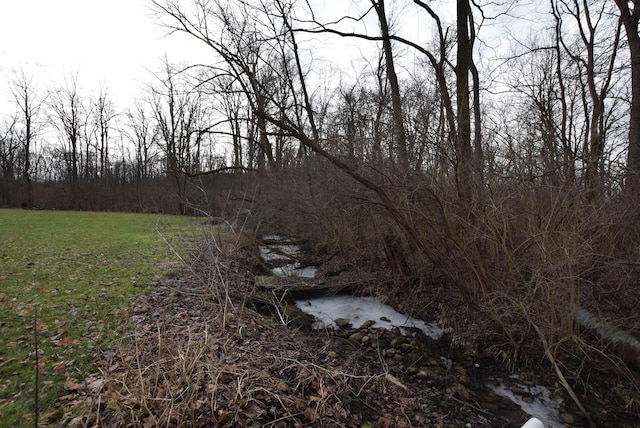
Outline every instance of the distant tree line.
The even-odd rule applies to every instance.
[[[197,212],[195,206],[187,208],[185,204],[191,200],[187,192],[189,177],[208,171],[219,169],[226,165],[226,148],[216,144],[211,128],[218,119],[211,112],[213,105],[202,90],[194,87],[165,61],[163,71],[126,110],[119,110],[105,88],[94,94],[84,94],[78,84],[77,76],[71,76],[58,88],[41,89],[33,77],[21,72],[9,82],[13,96],[15,112],[0,118],[0,206],[19,206],[36,208],[144,211],[159,211],[184,214]],[[198,200],[202,203],[202,196],[193,195]]]
[[[270,170],[299,164],[313,152],[338,161],[352,175],[365,164],[379,171],[390,169],[401,176],[427,174],[431,180],[455,184],[456,193],[469,196],[490,184],[497,176],[586,189],[595,197],[636,185],[640,162],[638,106],[637,33],[638,9],[635,3],[549,1],[546,29],[521,41],[501,64],[477,66],[478,33],[510,12],[508,3],[499,9],[458,0],[455,22],[447,22],[427,3],[414,0],[415,10],[427,19],[435,37],[427,44],[396,35],[383,1],[370,1],[368,11],[348,18],[356,23],[372,15],[378,23],[378,33],[319,21],[307,4],[282,0],[267,4],[218,1],[205,4],[174,1],[155,1],[156,8],[172,19],[167,25],[203,40],[217,55],[216,63],[178,68],[165,60],[163,70],[128,109],[117,110],[106,89],[91,95],[83,94],[73,76],[58,88],[41,90],[31,77],[20,73],[9,83],[15,100],[15,113],[0,122],[0,205],[38,204],[41,183],[65,193],[56,204],[82,209],[86,195],[107,190],[114,196],[125,189],[139,189],[143,182],[165,178],[178,201],[185,199],[187,177],[227,167],[243,170]],[[313,61],[309,36],[357,38],[380,48],[357,78],[337,83],[319,78],[324,66]],[[398,72],[397,64],[408,51],[415,55],[415,72]],[[207,18],[209,25],[197,20],[198,13]]]

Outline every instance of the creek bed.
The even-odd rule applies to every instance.
[[[309,281],[316,278],[317,266],[307,266],[299,261],[303,259],[302,248],[296,241],[275,235],[264,235],[262,244],[259,248],[262,259],[271,269],[274,277],[258,277],[255,282],[262,289],[269,290],[273,293],[280,292],[282,297],[279,301],[292,310],[299,309],[302,315],[290,318],[314,318],[311,328],[317,329],[330,328],[337,329],[384,328],[390,330],[397,328],[403,336],[415,336],[418,330],[433,340],[440,340],[445,333],[437,323],[429,323],[398,312],[375,297],[340,294],[354,285],[349,284],[338,286],[326,286],[316,281]],[[516,404],[526,413],[541,420],[546,427],[561,428],[566,426],[561,420],[559,413],[563,400],[552,396],[548,389],[542,386],[520,382],[515,375],[507,381],[496,380],[497,384],[489,387],[494,393],[507,399]],[[286,282],[269,280],[275,277]],[[284,315],[291,315],[284,309]]]

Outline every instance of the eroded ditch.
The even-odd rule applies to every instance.
[[[375,297],[354,295],[349,292],[358,285],[352,282],[344,284],[326,284],[316,278],[317,266],[305,264],[306,257],[302,245],[295,240],[275,235],[264,235],[259,250],[262,260],[274,276],[257,277],[256,284],[273,295],[269,302],[262,302],[276,307],[275,312],[283,323],[317,330],[328,329],[342,332],[352,345],[367,346],[373,340],[379,341],[381,336],[375,336],[374,332],[386,330],[399,337],[390,340],[389,347],[380,351],[380,356],[390,362],[407,363],[399,366],[408,374],[419,377],[438,377],[430,367],[418,364],[420,358],[416,352],[431,342],[441,342],[446,333],[437,323],[420,320],[398,312]],[[486,379],[486,385],[479,384],[476,373],[480,368],[480,364],[474,363],[457,368],[463,382],[451,388],[451,393],[467,400],[475,393],[468,391],[464,381],[468,380],[468,386],[479,386],[487,403],[484,407],[491,411],[501,411],[493,395],[506,399],[530,417],[537,418],[547,427],[558,428],[572,426],[564,422],[575,422],[575,416],[561,412],[564,403],[561,398],[553,395],[546,387],[522,381],[516,376],[491,377]],[[454,369],[452,360],[445,356],[440,356],[438,363],[447,373]]]

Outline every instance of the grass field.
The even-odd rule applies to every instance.
[[[65,394],[65,382],[83,378],[95,352],[106,348],[127,323],[126,311],[129,296],[147,291],[150,279],[159,272],[159,263],[174,260],[163,238],[194,230],[195,220],[182,217],[112,213],[12,210],[0,209],[0,426],[33,426],[36,418],[36,383],[40,421],[65,411],[56,407],[56,399]]]

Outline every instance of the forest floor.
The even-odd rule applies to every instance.
[[[185,269],[157,279],[154,292],[131,299],[132,333],[112,348],[97,353],[94,374],[83,380],[67,382],[68,395],[59,400],[66,412],[59,421],[60,426],[114,426],[341,427],[520,427],[530,417],[519,406],[495,393],[492,387],[509,380],[512,372],[489,355],[472,355],[446,338],[436,341],[419,334],[412,337],[401,336],[398,331],[368,328],[312,330],[290,318],[287,326],[283,321],[283,313],[253,304],[273,297],[257,289],[255,251],[225,251],[193,262]],[[617,387],[602,376],[590,382],[601,394],[584,398],[583,404],[590,409],[599,409],[592,414],[597,426],[631,427],[640,425],[640,420],[617,403],[608,402],[607,390]],[[545,385],[565,400],[557,413],[558,426],[589,426],[552,377],[553,371],[541,361],[541,367],[520,378]],[[353,273],[345,272],[336,281],[347,281]],[[534,400],[521,390],[525,403]]]

